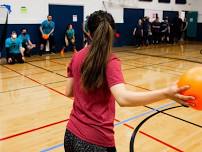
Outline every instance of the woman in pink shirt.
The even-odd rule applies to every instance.
[[[185,101],[188,100],[193,99],[193,97],[180,95],[179,92],[186,90],[190,87],[187,86],[179,88],[177,86],[173,86],[154,91],[144,92],[134,92],[126,89],[122,73],[120,60],[112,53],[112,46],[115,27],[115,23],[113,17],[109,13],[102,11],[97,11],[90,15],[88,22],[88,26],[92,39],[92,44],[89,46],[83,49],[74,55],[68,68],[68,75],[66,91],[66,95],[69,97],[74,97],[73,108],[68,122],[64,140],[65,152],[116,152],[114,137],[114,131],[115,103],[115,99],[119,105],[124,107],[141,106],[165,99],[169,98],[175,100],[181,104],[189,106]]]

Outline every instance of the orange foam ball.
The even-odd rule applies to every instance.
[[[47,40],[49,38],[48,34],[43,34],[42,37],[43,39]]]
[[[187,101],[188,103],[190,102],[196,104],[192,107],[197,110],[202,110],[202,67],[195,67],[197,68],[193,68],[189,70],[184,74],[183,74],[179,80],[178,84],[179,88],[181,86],[189,85],[190,87],[191,88],[187,90],[181,93],[181,94],[189,96],[194,96],[195,98],[194,102],[193,100],[191,101]]]

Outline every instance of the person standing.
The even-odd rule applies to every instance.
[[[194,105],[191,103],[187,103],[186,100],[194,100],[194,97],[181,95],[180,92],[184,91],[190,88],[189,86],[185,86],[178,88],[176,85],[157,90],[145,92],[134,92],[127,89],[125,84],[123,75],[121,69],[121,62],[112,51],[112,47],[115,28],[115,23],[111,14],[100,10],[91,14],[89,18],[88,26],[92,40],[92,44],[89,46],[74,54],[67,69],[67,75],[68,75],[65,93],[66,97],[74,97],[73,108],[71,112],[64,137],[64,146],[65,152],[116,152],[116,148],[114,134],[115,104],[115,100],[121,107],[128,107],[141,106],[169,98],[175,100],[181,104],[188,106]]]
[[[181,39],[182,43],[184,41],[186,37],[186,33],[188,25],[188,22],[186,18],[184,18],[182,32]]]
[[[64,52],[66,47],[67,48],[69,45],[69,43],[72,47],[72,49],[75,54],[77,52],[76,47],[75,31],[73,28],[72,24],[68,24],[67,27],[65,34],[65,46],[62,48],[61,53],[62,55]]]
[[[134,28],[133,35],[135,39],[135,44],[137,47],[141,47],[139,46],[143,45],[143,31],[142,20],[140,19],[139,18],[137,26]]]
[[[161,25],[159,21],[159,19],[157,16],[156,18],[152,23],[152,30],[153,40],[153,44],[159,44],[160,42],[160,34],[161,36],[160,29]]]
[[[50,15],[48,15],[47,18],[47,20],[43,21],[40,27],[41,37],[41,42],[39,55],[42,55],[45,50],[45,48],[48,40],[49,42],[50,52],[55,52],[54,40],[54,36],[55,24],[52,20],[52,16]]]
[[[179,16],[179,14],[176,14],[178,15],[174,18],[173,25],[174,39],[175,44],[176,43],[180,40],[182,34],[183,24],[182,20]]]
[[[150,34],[151,23],[149,22],[149,18],[148,17],[144,17],[143,24],[143,34],[144,44],[147,46],[150,42],[149,38],[151,33]]]
[[[168,18],[167,16],[161,24],[161,41],[165,43],[168,43],[169,42],[170,32],[170,26],[168,22]]]

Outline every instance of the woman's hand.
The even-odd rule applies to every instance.
[[[187,106],[194,106],[194,102],[190,102],[192,100],[194,100],[196,99],[192,96],[187,96],[180,94],[183,92],[189,89],[190,87],[191,86],[186,86],[178,87],[177,85],[173,85],[173,86],[168,87],[165,95],[169,98],[176,101],[177,102],[182,105]],[[190,101],[188,102],[186,101]]]

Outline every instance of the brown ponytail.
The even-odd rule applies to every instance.
[[[88,90],[93,90],[101,87],[105,81],[106,79],[105,73],[107,64],[108,58],[111,52],[113,39],[114,32],[112,27],[114,27],[114,22],[113,22],[112,26],[111,26],[109,18],[113,21],[114,21],[111,15],[109,17],[109,14],[105,12],[101,11],[98,11],[96,15],[98,16],[92,15],[91,15],[87,24],[96,24],[95,22],[93,23],[93,19],[89,20],[94,17],[94,19],[96,22],[96,17],[98,18],[97,21],[98,26],[97,27],[94,32],[91,32],[96,26],[89,26],[89,29],[91,33],[92,37],[93,37],[91,46],[88,54],[84,61],[84,62],[81,67],[81,78],[82,84],[85,90],[90,91]]]

